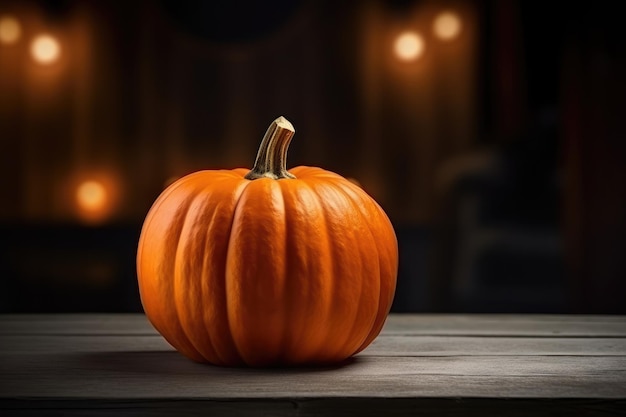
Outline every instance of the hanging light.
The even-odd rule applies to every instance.
[[[72,197],[74,201],[75,211],[79,219],[87,223],[97,224],[109,219],[114,213],[119,202],[120,192],[119,182],[112,174],[102,174],[85,175],[78,181],[73,184],[72,191]]]
[[[88,180],[83,182],[77,187],[76,194],[76,200],[81,209],[88,211],[98,211],[107,205],[107,192],[105,186],[100,182],[93,180]]]
[[[424,41],[422,37],[419,33],[412,31],[407,31],[400,34],[396,39],[394,43],[394,52],[399,59],[405,61],[413,61],[417,59],[422,55],[424,48]]]
[[[459,16],[455,13],[451,11],[445,11],[438,14],[435,19],[433,23],[433,30],[435,34],[439,39],[444,40],[451,40],[457,37],[461,30],[461,20]]]
[[[21,26],[19,21],[14,16],[8,15],[0,16],[0,43],[7,44],[12,44],[18,41],[21,35]]]
[[[46,34],[42,34],[34,38],[31,44],[31,48],[30,49],[33,59],[37,62],[45,65],[54,63],[59,58],[61,51],[60,45],[57,39],[50,35]]]

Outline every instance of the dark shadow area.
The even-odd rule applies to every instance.
[[[197,374],[198,370],[197,364],[189,360],[173,349],[169,351],[151,351],[105,352],[73,354],[79,368],[92,369],[99,371],[110,371],[130,373],[162,375],[180,375]]]
[[[129,351],[103,352],[74,355],[77,365],[85,369],[93,369],[99,371],[113,371],[117,372],[160,375],[212,375],[216,376],[225,375],[230,377],[234,374],[241,376],[260,374],[277,376],[287,374],[294,375],[308,373],[319,373],[330,372],[356,365],[360,362],[358,357],[351,357],[339,363],[331,364],[313,364],[309,366],[272,366],[257,368],[243,366],[237,367],[228,367],[218,366],[206,363],[198,363],[186,358],[175,350],[169,351]]]
[[[531,2],[518,0],[390,1],[193,1],[4,0],[0,10],[0,313],[138,312],[142,309],[138,293],[135,258],[141,225],[153,202],[168,185],[182,176],[199,170],[250,167],[265,128],[280,114],[288,118],[298,131],[289,149],[288,166],[320,166],[355,181],[381,205],[394,225],[399,245],[399,272],[393,312],[626,313],[626,124],[626,45],[619,2]],[[409,34],[408,56],[400,43]]]
[[[0,226],[0,274],[3,288],[0,297],[0,312],[25,313],[66,312],[142,312],[137,283],[135,261],[140,224],[121,224],[98,227],[85,227],[74,224],[11,224]]]

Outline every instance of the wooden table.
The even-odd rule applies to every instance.
[[[153,329],[143,315],[10,315],[0,316],[0,415],[65,415],[72,416],[93,415],[270,415],[274,416],[339,415],[496,415],[500,416],[537,415],[607,415],[626,413],[626,317],[608,316],[442,315],[391,315],[383,332],[371,346],[348,363],[336,367],[293,369],[229,369],[193,363],[175,352]]]

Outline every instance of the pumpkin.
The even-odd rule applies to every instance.
[[[173,347],[192,360],[227,366],[251,366],[328,364],[342,361],[367,347],[381,330],[391,305],[395,289],[398,258],[397,242],[393,227],[381,207],[358,186],[339,175],[319,168],[302,166],[286,171],[286,151],[296,130],[281,116],[272,123],[262,141],[253,169],[209,170],[192,173],[173,183],[157,199],[147,215],[140,236],[137,258],[138,283],[143,307],[150,322]]]

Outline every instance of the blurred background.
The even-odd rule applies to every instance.
[[[400,245],[400,266],[394,311],[444,312],[626,313],[626,70],[623,14],[616,12],[619,2],[599,1],[587,2],[499,0],[291,1],[190,1],[0,0],[0,312],[141,311],[135,275],[135,251],[142,222],[153,201],[175,178],[200,169],[251,167],[262,135],[273,118],[284,114],[298,130],[289,152],[289,165],[318,165],[355,180],[384,207],[395,227]]]

